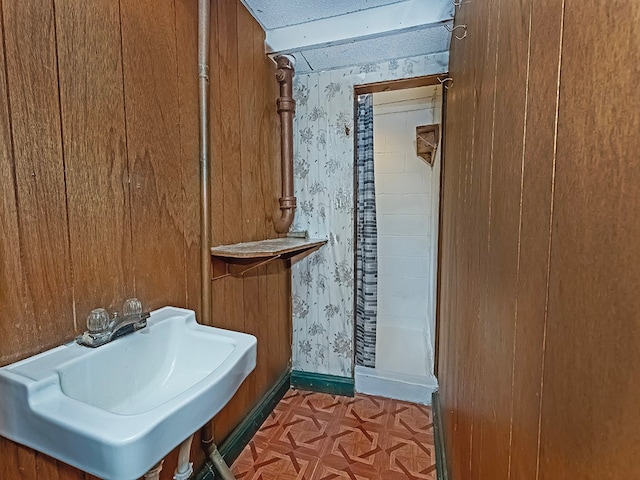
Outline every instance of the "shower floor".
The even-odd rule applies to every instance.
[[[427,405],[431,403],[432,393],[438,389],[437,379],[426,367],[432,360],[427,356],[426,349],[427,340],[422,329],[415,329],[392,326],[379,325],[377,331],[377,340],[375,368],[356,366],[355,371],[355,388],[357,392]]]

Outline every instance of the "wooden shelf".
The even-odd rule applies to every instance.
[[[322,247],[328,241],[321,239],[311,239],[292,237],[285,237],[258,241],[211,247],[212,265],[212,281],[229,276],[241,277],[249,271],[278,259],[297,261]]]

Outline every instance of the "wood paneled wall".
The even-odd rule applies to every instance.
[[[640,97],[635,89],[640,71],[640,44],[636,40],[640,4],[624,1],[586,3],[570,0],[490,0],[483,2],[462,2],[455,23],[469,25],[466,40],[452,40],[450,73],[456,83],[448,92],[442,209],[439,379],[450,475],[455,480],[551,480],[640,478],[636,457],[640,444],[640,309],[640,185]]]
[[[85,315],[97,305],[118,309],[126,297],[137,296],[150,308],[172,305],[199,310],[199,181],[197,79],[197,2],[193,0],[101,0],[89,3],[78,0],[0,0],[0,309],[0,366],[68,341],[84,329]],[[278,93],[274,64],[264,55],[264,33],[239,1],[212,1],[211,80],[213,245],[275,237],[271,221],[280,191],[279,125],[274,103]],[[230,278],[214,282],[213,325],[252,333],[258,337],[258,366],[214,423],[217,441],[222,440],[288,367],[290,359],[290,272],[284,264],[273,264],[239,280]],[[82,479],[83,474],[52,459],[0,438],[0,479]],[[165,465],[162,479],[172,478],[177,452],[172,453]]]

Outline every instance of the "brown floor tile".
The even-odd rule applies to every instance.
[[[291,389],[283,398],[232,466],[232,470],[239,480],[328,480],[332,479],[367,480],[394,480],[398,479],[435,480],[435,455],[431,408],[400,401],[363,395],[350,398]]]

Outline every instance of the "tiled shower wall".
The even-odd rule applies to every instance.
[[[434,157],[434,166],[430,165],[416,154],[416,127],[422,125],[439,124],[441,116],[441,88],[439,85],[374,94],[374,139],[379,271],[378,282],[378,333],[376,353],[376,368],[387,371],[433,377],[435,314],[435,261],[437,250],[437,240],[440,162],[438,150]]]
[[[354,85],[433,74],[443,73],[448,70],[448,53],[431,55],[295,76],[294,93],[297,103],[297,110],[294,128],[295,172],[295,193],[298,199],[298,209],[292,231],[306,230],[313,237],[330,239],[327,245],[292,267],[293,324],[293,368],[297,370],[341,376],[353,376],[354,331],[353,324],[354,307],[354,110],[353,103]]]

